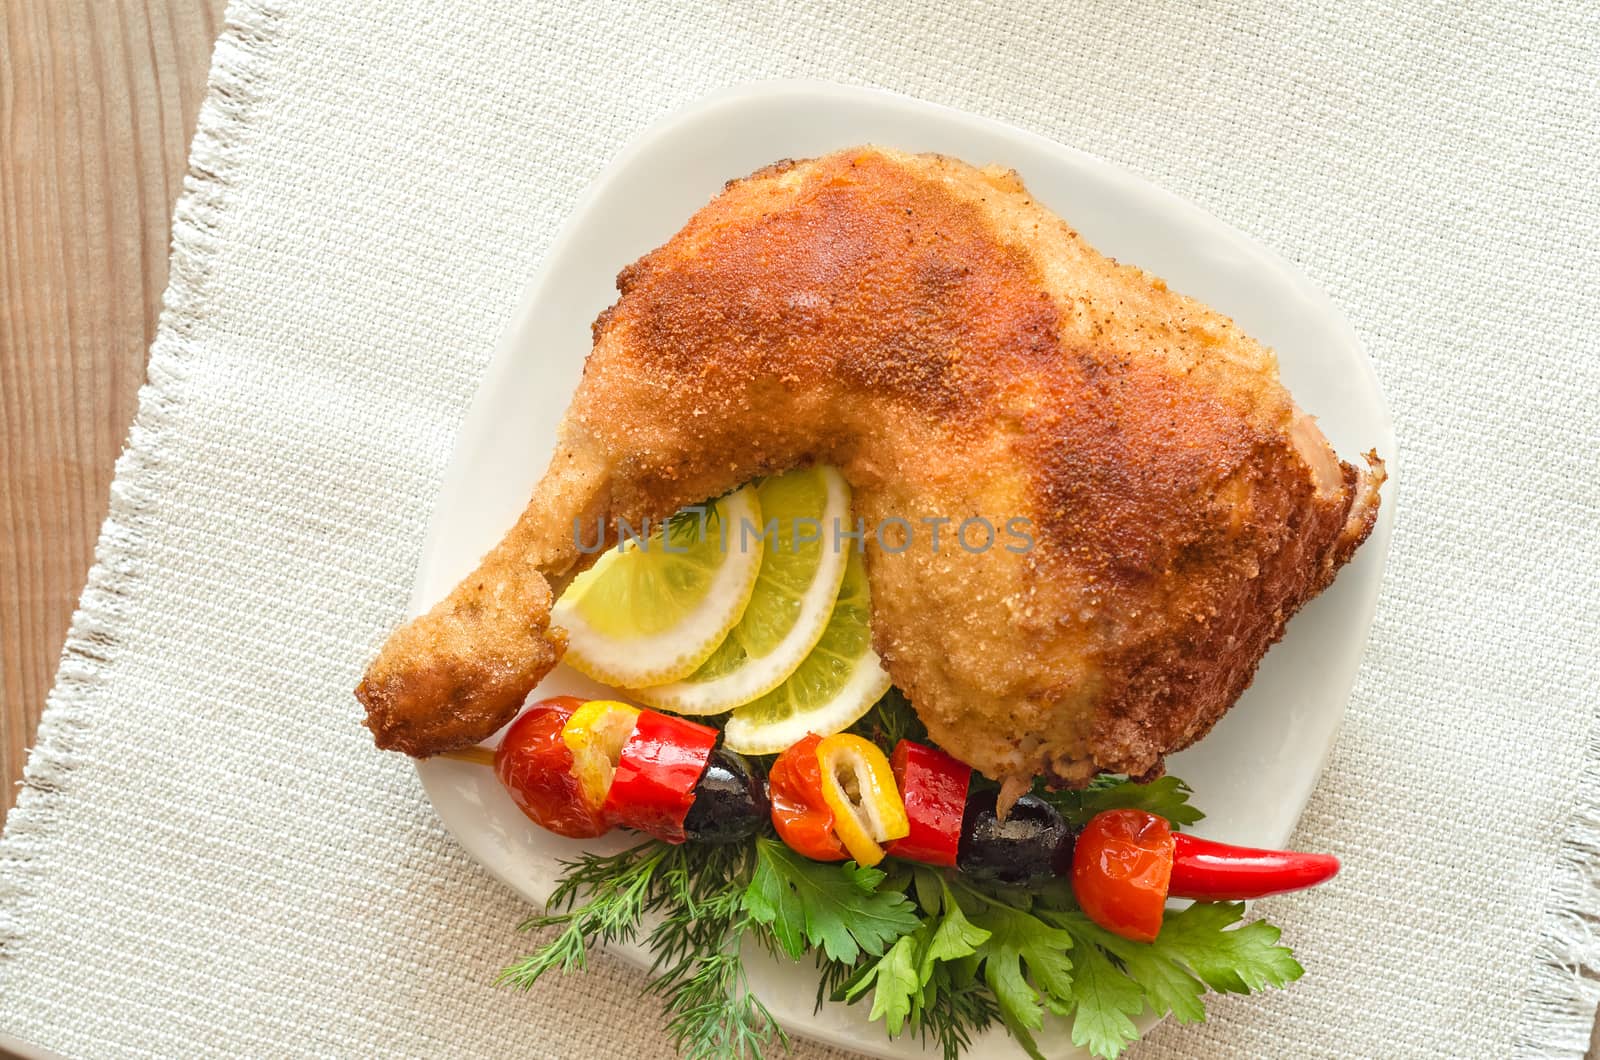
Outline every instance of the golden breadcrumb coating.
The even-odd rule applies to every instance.
[[[1239,695],[1292,613],[1325,586],[1373,526],[1383,465],[1371,454],[1367,471],[1342,463],[1280,383],[1274,356],[1224,317],[1136,268],[1106,259],[1031,197],[1012,171],[866,146],[804,162],[782,162],[729,185],[670,241],[620,274],[620,299],[602,315],[549,470],[518,524],[444,602],[391,637],[357,691],[379,745],[423,756],[481,740],[508,721],[565,648],[548,615],[552,598],[589,560],[574,545],[574,522],[657,519],[759,476],[819,461],[840,466],[869,528],[888,518],[910,523],[913,546],[897,553],[867,538],[874,645],[940,746],[1014,789],[1037,774],[1074,786],[1103,770],[1143,776],[1206,732]],[[980,518],[999,529],[1020,518],[1033,548],[1005,534],[982,552],[959,547],[961,522]],[[967,544],[983,542],[982,524],[970,523]]]

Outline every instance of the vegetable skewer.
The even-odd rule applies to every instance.
[[[1169,897],[1213,901],[1251,899],[1309,887],[1331,878],[1340,866],[1333,856],[1236,847],[1175,832],[1165,818],[1134,808],[1097,813],[1077,833],[1050,802],[1033,794],[1020,797],[1002,821],[993,791],[972,791],[972,770],[942,751],[901,739],[890,760],[874,743],[856,735],[806,736],[776,758],[767,785],[742,757],[719,747],[716,729],[619,702],[558,697],[535,704],[513,723],[493,757],[496,774],[526,816],[557,834],[586,839],[621,825],[669,842],[729,843],[752,837],[770,820],[783,843],[808,859],[874,865],[886,856],[963,871],[975,878],[1028,887],[1068,875],[1082,912],[1100,926],[1132,941],[1151,942],[1158,936]],[[486,755],[468,751],[451,756],[481,763]]]
[[[693,839],[702,842],[734,842],[755,834],[769,815],[759,779],[742,756],[715,747],[718,731],[677,717],[638,709],[616,701],[555,697],[532,705],[508,729],[492,760],[496,774],[522,812],[542,828],[570,838],[595,838],[620,825],[674,844]],[[481,762],[479,754],[452,752],[451,756]]]

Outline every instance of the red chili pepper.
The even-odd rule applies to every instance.
[[[716,729],[649,710],[641,712],[631,735],[623,745],[603,810],[608,820],[619,825],[641,831],[671,844],[685,841],[683,822],[695,799],[695,786],[704,772],[718,735]]]
[[[1340,861],[1332,855],[1265,850],[1228,845],[1180,833],[1173,836],[1174,852],[1169,892],[1170,896],[1215,901],[1254,899],[1303,889],[1325,882],[1339,871]]]
[[[796,852],[814,860],[825,861],[843,861],[849,856],[834,830],[834,815],[823,796],[821,769],[816,750],[822,738],[814,734],[809,734],[781,754],[775,761],[769,773],[769,783],[772,820],[780,838]]]
[[[1138,809],[1104,811],[1091,819],[1078,838],[1073,861],[1073,888],[1080,906],[1093,922],[1123,937],[1142,942],[1154,941],[1159,933],[1168,896],[1212,901],[1253,899],[1309,887],[1331,878],[1340,868],[1336,857],[1238,847],[1174,833],[1165,819]]]
[[[889,856],[940,866],[955,867],[967,797],[971,781],[971,768],[942,751],[902,739],[895,747],[891,760],[892,770],[909,818],[910,830],[906,837],[889,843],[886,848]]]
[[[573,771],[574,757],[562,734],[564,725],[584,701],[575,697],[557,697],[535,704],[522,714],[508,729],[493,757],[496,775],[523,813],[536,823],[554,833],[573,838],[589,838],[604,834],[611,826],[583,796],[582,786]]]

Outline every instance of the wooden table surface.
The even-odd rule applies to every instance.
[[[0,781],[0,822],[10,807],[106,508],[112,471],[133,414],[166,282],[171,214],[180,186],[225,0],[7,0],[0,32]]]

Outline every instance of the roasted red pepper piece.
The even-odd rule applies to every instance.
[[[717,729],[648,710],[641,712],[631,734],[623,745],[603,809],[608,821],[643,832],[673,844],[685,841],[684,821],[694,801],[696,784],[704,772],[718,735]]]
[[[941,750],[903,740],[896,745],[891,760],[891,767],[909,819],[909,833],[887,845],[887,854],[897,858],[948,867],[956,867],[964,812],[971,781],[971,768]]]
[[[563,726],[584,701],[575,697],[557,697],[536,703],[511,724],[494,755],[494,772],[523,813],[546,830],[572,838],[589,838],[604,834],[611,827],[600,813],[584,799],[581,784],[573,772],[574,756],[562,736]]]
[[[1303,889],[1325,882],[1338,872],[1341,863],[1331,855],[1265,850],[1228,845],[1179,833],[1174,836],[1174,855],[1169,892],[1171,896],[1214,901],[1254,899]]]
[[[772,820],[780,838],[799,854],[817,861],[843,861],[849,856],[834,830],[834,815],[823,796],[821,769],[816,751],[822,737],[809,734],[780,754],[769,771],[769,783]]]

